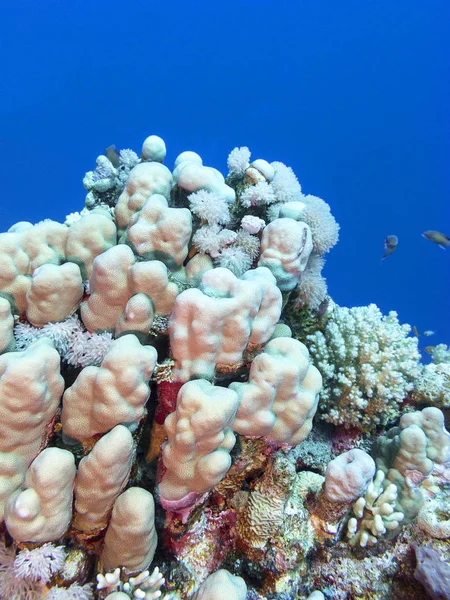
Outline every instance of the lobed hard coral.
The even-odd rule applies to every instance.
[[[18,223],[0,236],[0,516],[2,520],[0,551],[0,600],[123,600],[127,598],[273,600],[388,597],[397,577],[413,579],[412,543],[431,544],[444,556],[448,549],[450,455],[443,413],[429,403],[446,408],[446,346],[436,346],[433,365],[420,366],[416,342],[393,313],[384,318],[375,306],[348,309],[336,306],[328,296],[323,274],[324,256],[337,241],[339,228],[327,204],[318,197],[304,194],[292,169],[280,162],[254,159],[246,146],[230,151],[227,178],[191,150],[180,153],[171,171],[165,164],[166,145],[158,135],[146,138],[140,153],[109,147],[85,177],[85,208],[69,214],[64,222]],[[403,400],[409,411],[392,430],[374,432],[399,418]],[[414,595],[417,584],[404,588]]]

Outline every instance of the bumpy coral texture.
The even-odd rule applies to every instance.
[[[251,156],[248,147],[234,148],[228,158],[228,179],[189,149],[174,160],[173,171],[163,164],[167,148],[159,135],[146,138],[141,153],[109,147],[83,181],[88,192],[83,210],[70,214],[64,222],[17,223],[0,236],[0,511],[7,505],[0,546],[0,600],[125,600],[132,598],[171,600],[319,600],[376,597],[417,600],[423,592],[413,577],[414,566],[401,562],[412,559],[410,535],[448,555],[449,521],[450,439],[444,427],[444,413],[434,406],[403,415],[398,426],[373,439],[375,429],[397,419],[401,403],[448,407],[449,350],[443,343],[432,350],[433,364],[421,367],[416,342],[394,312],[384,317],[376,306],[347,309],[332,304],[322,273],[326,254],[338,240],[339,228],[326,201],[304,193],[291,167]],[[322,418],[336,425],[360,427],[357,432],[315,423],[312,439],[309,434],[318,405]],[[391,593],[399,576],[403,586],[409,574],[412,583],[399,596]],[[339,446],[361,445],[336,457]],[[370,546],[378,541],[379,551],[372,555]]]
[[[443,363],[430,363],[423,368],[420,378],[416,382],[414,394],[418,401],[442,408],[450,408],[450,363],[441,362]]]
[[[396,313],[392,311],[384,317],[376,305],[372,304],[365,307],[346,308],[334,305],[330,313],[325,329],[308,336],[309,346],[315,364],[323,375],[324,387],[321,396],[320,410],[325,421],[338,425],[351,423],[365,430],[369,430],[379,425],[389,423],[399,416],[399,405],[413,388],[413,381],[420,374],[417,338],[407,336],[411,329],[409,325],[400,325]]]

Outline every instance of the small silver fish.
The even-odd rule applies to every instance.
[[[416,337],[419,338],[420,334],[417,327],[414,324],[413,328],[413,332]]]
[[[427,337],[435,334],[435,331],[431,330],[426,330],[428,331],[424,331],[424,335],[427,336]]]
[[[450,238],[444,234],[440,232],[432,230],[428,230],[424,232],[423,231],[422,236],[428,240],[433,242],[437,244],[440,248],[445,249],[450,247]]]
[[[381,259],[382,260],[383,260],[388,256],[393,253],[396,249],[398,244],[398,237],[394,235],[388,235],[385,239],[384,246],[385,252]]]

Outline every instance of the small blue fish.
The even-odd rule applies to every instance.
[[[424,331],[424,335],[427,336],[427,337],[435,334],[435,331],[431,330],[426,330],[428,331]]]
[[[383,260],[388,256],[393,253],[396,249],[398,244],[398,237],[394,235],[388,235],[385,239],[384,246],[385,252],[381,259],[382,260]]]
[[[428,240],[433,242],[437,244],[440,248],[445,249],[450,247],[450,238],[444,234],[440,232],[432,230],[428,230],[424,232],[423,231],[422,236]]]

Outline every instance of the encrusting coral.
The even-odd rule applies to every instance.
[[[191,150],[177,156],[172,172],[165,164],[166,144],[154,134],[144,141],[141,153],[109,147],[83,179],[87,192],[83,210],[69,214],[64,222],[17,223],[0,236],[0,472],[0,600],[125,600],[129,598],[173,600],[283,600],[404,598],[394,580],[401,576],[411,600],[423,598],[414,579],[413,547],[423,546],[416,575],[429,591],[434,586],[425,572],[433,564],[445,572],[435,553],[448,559],[450,534],[450,440],[440,408],[448,409],[448,349],[442,344],[435,348],[432,365],[420,365],[417,342],[393,312],[384,317],[377,307],[339,308],[329,297],[322,273],[326,254],[338,240],[339,228],[326,201],[304,193],[292,169],[278,161],[252,160],[248,147],[236,148],[229,153],[227,178]]]

